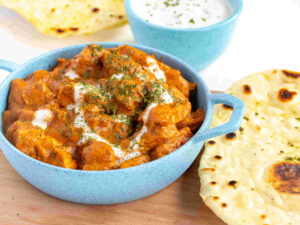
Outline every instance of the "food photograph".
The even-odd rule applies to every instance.
[[[0,0],[0,225],[199,225],[300,225],[300,29],[300,0],[68,0]]]

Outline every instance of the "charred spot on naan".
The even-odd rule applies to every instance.
[[[206,171],[215,172],[215,168],[202,168],[201,171]]]
[[[229,110],[233,110],[233,107],[229,105],[225,104],[224,104],[221,106],[225,109]]]
[[[251,94],[252,92],[252,91],[251,87],[247,84],[246,84],[244,85],[243,86],[243,93],[246,94]]]
[[[232,180],[228,182],[228,185],[231,187],[236,187],[237,183],[237,181],[233,180]]]
[[[92,13],[96,13],[100,12],[100,9],[96,7],[91,10]]]
[[[214,159],[218,160],[222,160],[222,156],[218,155],[216,155],[215,154]]]
[[[259,217],[262,219],[266,219],[267,215],[263,214]]]
[[[225,204],[224,202],[220,205],[224,208],[226,208],[228,206],[226,202]]]
[[[213,196],[213,200],[217,201],[218,199],[219,201],[219,196]]]
[[[69,29],[70,31],[74,31],[74,32],[79,30],[79,28],[77,27],[70,27]]]
[[[208,141],[208,144],[213,145],[217,143],[213,140],[209,140],[211,141]]]
[[[300,73],[298,72],[290,71],[286,70],[282,70],[282,73],[286,76],[290,78],[294,78],[295,79],[300,78]]]
[[[280,162],[275,164],[270,168],[269,173],[269,181],[276,190],[283,193],[290,194],[300,194],[300,163],[298,162]]]
[[[297,94],[297,92],[293,91],[289,91],[288,89],[284,88],[283,88],[279,90],[278,95],[279,100],[283,102],[287,102],[292,101]]]
[[[236,139],[236,135],[233,131],[232,133],[229,133],[225,135],[225,138],[228,140],[232,140]]]
[[[55,30],[58,34],[61,34],[65,32],[66,30],[62,28],[51,28],[51,30]]]

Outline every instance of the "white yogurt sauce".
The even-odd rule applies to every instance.
[[[52,112],[48,109],[43,109],[35,111],[34,118],[33,122],[32,120],[32,125],[35,126],[37,126],[44,130],[48,127],[48,124],[51,120],[53,116]]]
[[[148,56],[147,59],[148,68],[155,76],[158,80],[160,79],[164,81],[164,82],[166,81],[165,74],[160,68],[156,60],[152,57]]]
[[[232,10],[231,6],[227,0],[132,0],[131,3],[132,8],[137,15],[143,19],[153,24],[159,25],[167,27],[180,28],[198,28],[207,26],[218,23],[225,20],[232,15]]]

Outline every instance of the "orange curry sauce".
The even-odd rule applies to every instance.
[[[184,79],[178,70],[173,69],[159,61],[154,57],[132,47],[125,45],[111,49],[104,49],[99,45],[90,45],[72,59],[58,59],[58,64],[52,71],[38,70],[25,79],[15,79],[11,83],[7,109],[3,114],[3,131],[9,141],[24,153],[36,159],[53,165],[71,169],[94,170],[106,170],[130,167],[148,162],[164,156],[172,152],[187,142],[201,125],[204,118],[204,113],[201,109],[191,112],[191,104],[189,100],[189,92],[196,87]]]

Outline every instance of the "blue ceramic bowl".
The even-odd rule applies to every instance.
[[[233,96],[225,94],[211,94],[203,81],[199,76],[196,71],[180,60],[170,55],[151,48],[133,45],[135,47],[150,54],[154,54],[158,58],[163,58],[163,62],[181,71],[184,77],[190,81],[197,83],[197,94],[191,97],[194,107],[200,107],[204,109],[206,113],[206,118],[200,130],[184,145],[172,153],[162,158],[142,165],[124,169],[105,171],[90,171],[74,170],[57,167],[36,160],[26,155],[14,147],[5,137],[0,131],[0,147],[9,162],[21,176],[35,187],[48,194],[64,200],[80,203],[91,204],[111,204],[127,202],[145,197],[155,193],[166,187],[173,182],[187,170],[199,153],[206,139],[233,131],[239,128],[244,112],[244,105],[242,101]],[[58,58],[72,58],[82,50],[87,44],[82,44],[55,50],[31,60],[23,65],[19,66],[11,62],[0,60],[0,68],[10,71],[11,73],[0,85],[0,116],[6,108],[10,83],[13,79],[26,77],[35,71],[40,69],[49,70],[55,66]],[[230,121],[226,124],[215,128],[209,129],[212,113],[212,109],[214,105],[220,103],[231,105],[234,109]],[[118,43],[96,43],[102,44],[104,48],[110,48],[121,44]],[[0,121],[0,130],[2,130],[2,118]]]
[[[138,16],[133,10],[131,6],[131,0],[125,0],[125,5],[129,22],[136,41],[139,44],[148,46],[165,51],[181,59],[193,67],[194,69],[199,70],[205,68],[217,59],[226,49],[231,39],[238,19],[242,9],[243,1],[241,0],[228,0],[233,9],[233,13],[229,18],[222,22],[209,26],[201,28],[186,29],[170,28],[149,23]]]

